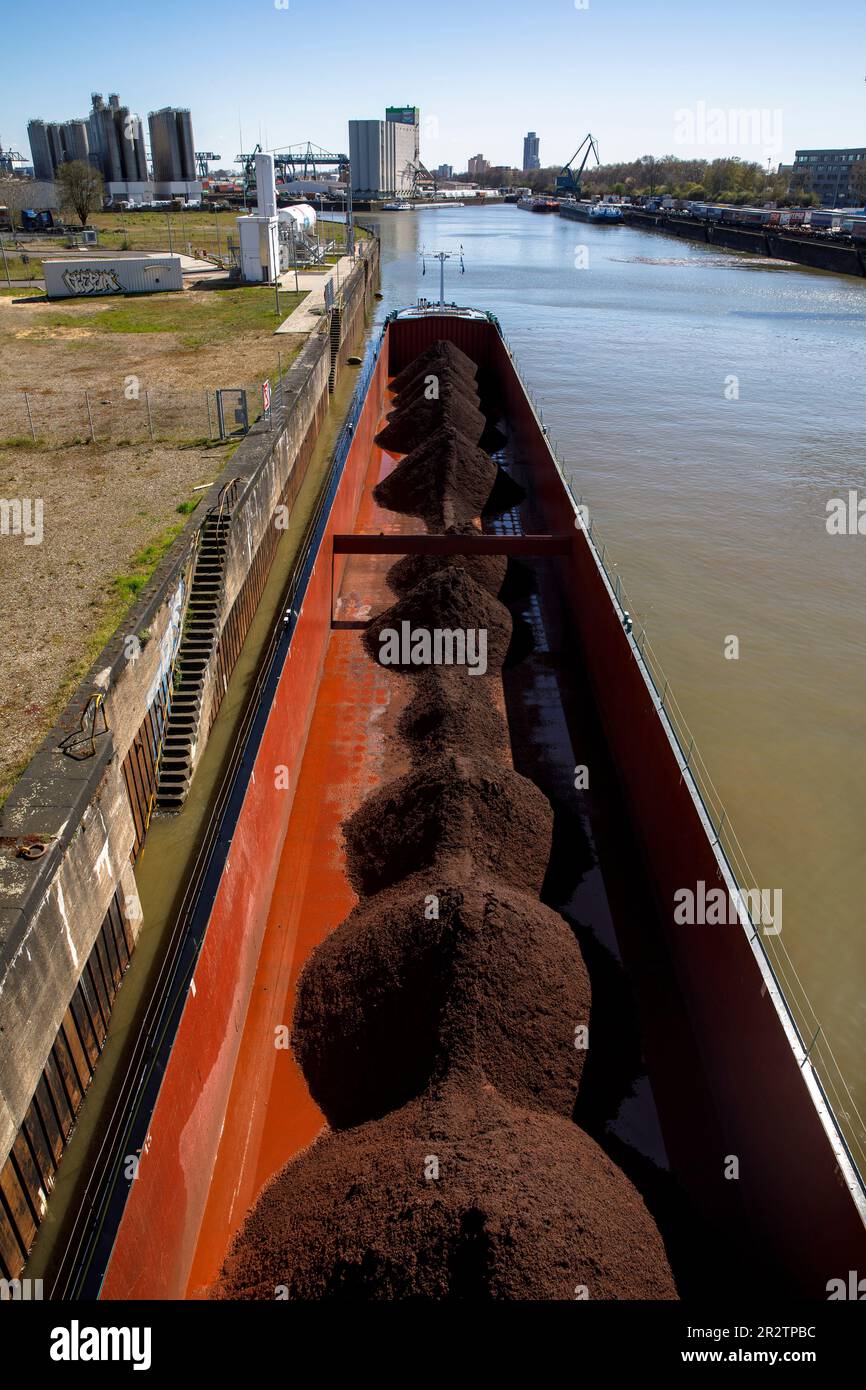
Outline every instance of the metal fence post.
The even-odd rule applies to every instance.
[[[36,436],[27,391],[23,392],[28,421],[31,434],[32,442],[36,444]]]
[[[212,423],[210,397],[209,389],[205,389],[205,395],[208,423],[208,439],[211,440],[213,438]]]
[[[147,389],[145,393],[149,433],[151,441],[154,441],[154,436],[149,389]]]
[[[89,423],[91,438],[91,442],[95,442],[95,434],[91,409],[90,405],[88,392],[86,390],[84,394]]]

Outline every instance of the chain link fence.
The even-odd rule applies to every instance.
[[[140,389],[128,396],[122,388],[115,391],[69,389],[48,391],[0,390],[0,446],[62,447],[83,443],[132,444],[146,442],[191,443],[219,438],[216,390],[173,390],[165,388]],[[247,406],[250,425],[260,416],[262,408],[262,381],[241,384],[247,395]]]

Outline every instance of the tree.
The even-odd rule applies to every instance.
[[[641,158],[639,162],[643,167],[645,175],[648,177],[650,195],[653,195],[655,191],[655,180],[656,160],[654,156],[650,155],[646,155]]]
[[[103,180],[101,174],[87,162],[82,160],[75,160],[58,167],[55,178],[62,210],[74,212],[83,227],[86,224],[91,213],[102,206],[103,196]]]

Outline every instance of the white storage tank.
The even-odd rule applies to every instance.
[[[165,255],[105,258],[92,256],[46,259],[43,264],[46,293],[49,298],[103,296],[117,294],[142,294],[179,290],[183,289],[181,256],[174,254]]]
[[[284,222],[291,220],[296,224],[296,228],[306,231],[314,231],[316,224],[316,213],[312,206],[306,203],[302,203],[282,208],[278,212],[279,219]]]

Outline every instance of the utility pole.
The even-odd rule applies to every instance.
[[[352,185],[352,177],[351,166],[349,164],[347,174],[346,197],[346,253],[354,257],[355,251],[355,238],[353,220]]]

